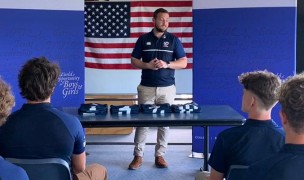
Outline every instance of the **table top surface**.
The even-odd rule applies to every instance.
[[[245,118],[232,108],[226,105],[205,105],[201,107],[201,113],[187,113],[189,114],[181,113],[152,114],[145,114],[141,113],[137,114],[128,114],[124,115],[112,114],[108,113],[104,115],[79,115],[76,107],[66,107],[62,108],[64,112],[77,116],[81,122],[84,127],[124,127],[157,126],[220,126],[241,125],[245,120]]]

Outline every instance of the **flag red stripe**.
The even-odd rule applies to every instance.
[[[136,69],[130,64],[107,64],[93,63],[85,62],[85,67],[90,68],[105,69]]]
[[[133,27],[151,27],[151,29],[154,25],[153,22],[132,22],[130,23],[131,27],[135,28]],[[192,27],[192,22],[169,22],[169,27]]]
[[[102,59],[116,59],[127,58],[131,58],[131,53],[123,53],[125,54],[119,53],[111,54],[99,53],[85,52],[85,57],[97,58]],[[187,58],[193,58],[193,53],[186,53]]]
[[[135,68],[130,64],[105,64],[95,63],[85,62],[85,67],[89,68],[102,69],[137,69]],[[188,69],[192,69],[193,68],[193,64],[192,63],[188,63],[186,68]]]
[[[127,43],[121,44],[123,43],[99,43],[85,42],[85,47],[98,48],[106,48],[104,49],[111,48],[134,48],[135,43]],[[192,48],[193,44],[191,43],[182,43],[185,49],[186,48]]]
[[[193,34],[189,32],[190,33],[184,32],[180,32],[182,33],[171,33],[180,38],[192,37],[193,35]],[[130,36],[132,38],[137,38],[141,35],[145,33],[140,32],[142,33],[131,33]]]
[[[131,58],[131,53],[121,54],[122,53],[118,54],[120,53],[112,54],[102,54],[89,52],[85,52],[85,56],[88,57],[90,57],[102,59],[116,59],[127,58]]]
[[[133,50],[135,43],[123,43],[125,44],[121,43],[99,43],[85,42],[85,47],[98,48],[132,48]],[[193,44],[194,43],[182,43],[184,48],[192,48]]]
[[[85,42],[85,47],[100,48],[134,48],[135,43],[97,43]]]
[[[153,17],[153,12],[131,12],[131,17],[149,17],[149,18]],[[170,13],[169,16],[172,17],[192,17],[192,12],[168,12]]]
[[[140,7],[144,6],[149,7],[164,7],[162,8],[169,7],[192,7],[192,1],[165,1],[165,4],[164,1],[131,1],[131,7]]]

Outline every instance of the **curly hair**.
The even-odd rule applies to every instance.
[[[5,122],[7,117],[8,117],[11,112],[13,107],[15,104],[15,99],[12,93],[11,88],[0,76],[0,125],[1,125]]]
[[[265,109],[269,109],[273,107],[274,105],[278,100],[278,92],[281,85],[281,80],[279,76],[273,73],[266,70],[262,71],[258,71],[248,72],[242,74],[238,77],[239,81],[244,87],[244,89],[251,91],[253,93],[263,102]]]
[[[19,73],[18,77],[20,92],[21,96],[28,100],[33,101],[42,101],[46,99],[51,96],[56,85],[57,84],[60,73],[60,68],[58,64],[51,62],[47,59],[44,57],[40,57],[38,58],[34,58],[27,61],[23,66]]]
[[[279,93],[279,103],[281,104],[282,108],[282,112],[284,112],[292,129],[297,133],[299,134],[303,134],[304,132],[304,73],[289,77],[283,83]]]

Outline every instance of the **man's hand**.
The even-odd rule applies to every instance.
[[[168,68],[168,66],[167,62],[166,62],[162,60],[154,59],[153,62],[154,60],[154,65],[157,69],[164,68]]]
[[[158,59],[155,59],[151,60],[148,64],[147,62],[148,69],[157,70],[159,69],[156,64],[158,62],[156,61],[160,61]]]

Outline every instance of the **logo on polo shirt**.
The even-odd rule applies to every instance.
[[[167,41],[166,40],[163,44],[163,47],[168,47],[169,46],[169,42]]]
[[[146,42],[146,45],[150,46],[151,44],[151,42]]]

